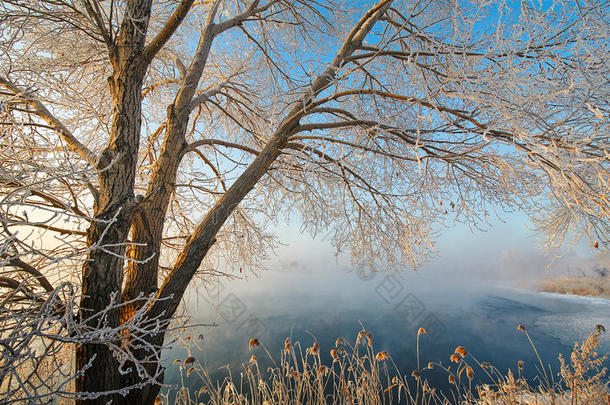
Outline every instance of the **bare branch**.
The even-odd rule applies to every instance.
[[[0,83],[5,87],[12,92],[18,101],[28,104],[34,109],[31,112],[41,118],[60,135],[66,142],[69,149],[75,153],[92,167],[96,167],[97,161],[96,156],[84,145],[63,125],[61,121],[56,118],[35,96],[20,88],[4,77],[0,77]]]
[[[153,40],[148,44],[142,53],[142,56],[147,66],[159,51],[170,38],[180,25],[188,13],[195,0],[181,0],[175,10],[161,30],[157,34]]]

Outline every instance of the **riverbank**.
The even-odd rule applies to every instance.
[[[562,294],[584,296],[590,296],[610,299],[610,276],[591,276],[571,277],[564,276],[546,279],[540,282],[538,289],[544,292],[550,292]]]

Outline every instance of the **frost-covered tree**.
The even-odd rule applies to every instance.
[[[25,287],[50,294],[66,281],[83,293],[74,314],[64,306],[81,330],[98,331],[95,339],[75,340],[76,392],[93,394],[81,402],[153,403],[163,378],[158,361],[168,321],[172,319],[189,284],[223,261],[247,267],[259,261],[276,241],[267,224],[294,216],[313,234],[332,228],[336,249],[349,250],[355,260],[419,266],[433,250],[433,225],[457,220],[476,225],[497,211],[518,209],[529,214],[550,244],[561,243],[567,235],[586,236],[595,247],[607,247],[609,234],[608,171],[608,11],[602,2],[556,3],[434,0],[381,0],[376,3],[293,0],[4,0],[0,6],[1,145],[3,157],[0,187],[4,261],[0,284],[4,298]]]

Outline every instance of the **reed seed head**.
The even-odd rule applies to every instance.
[[[521,371],[523,369],[524,363],[522,360],[519,360],[518,363],[518,367]]]
[[[376,360],[381,361],[388,359],[389,357],[388,353],[386,351],[382,351],[382,352],[377,353],[376,358]]]
[[[433,362],[429,362],[427,367],[428,369],[432,369],[434,368],[434,364]]]
[[[313,342],[315,343],[311,346],[313,347],[308,348],[307,351],[309,354],[316,355],[319,353],[319,346],[317,342]]]
[[[190,357],[187,357],[184,361],[185,366],[186,364],[190,364],[194,362],[195,360],[196,359],[192,356],[188,356]]]
[[[427,334],[427,330],[424,328],[419,328],[418,331],[417,335]]]
[[[413,370],[411,375],[416,379],[418,379],[420,376],[421,375],[419,371],[417,370]]]
[[[455,353],[450,356],[450,361],[452,362],[459,363],[461,359],[460,355],[459,355]]]
[[[525,327],[521,324],[520,323],[517,327],[518,330],[524,332],[526,331]]]
[[[255,347],[257,347],[261,344],[260,343],[257,338],[251,338],[249,342],[249,350],[251,350]]]
[[[450,374],[448,378],[449,383],[454,384],[455,384],[455,378],[453,374]]]
[[[466,369],[466,374],[468,379],[471,380],[472,380],[474,376],[474,372],[472,368],[473,367],[468,366]]]
[[[289,339],[287,337],[285,341],[284,352],[289,352],[291,348],[291,344]]]
[[[318,373],[317,371],[318,376],[322,376],[326,375],[329,371],[328,367],[321,365],[318,369]]]
[[[363,337],[366,335],[366,331],[365,330],[361,330],[358,334],[356,341],[356,345],[360,344],[360,341],[361,343]]]
[[[462,346],[458,346],[455,350],[454,353],[456,353],[460,355],[462,357],[466,357],[467,353],[466,349]]]
[[[249,362],[252,363],[256,363],[257,361],[257,359],[255,355],[252,355]]]

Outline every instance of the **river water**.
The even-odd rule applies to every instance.
[[[420,337],[420,358],[423,365],[430,361],[447,365],[456,346],[462,345],[481,362],[486,361],[505,374],[509,368],[516,373],[518,360],[524,361],[523,375],[531,381],[538,373],[538,360],[524,333],[517,330],[519,323],[525,326],[544,362],[556,377],[559,367],[557,357],[560,352],[568,358],[575,341],[584,339],[598,325],[604,325],[610,332],[610,300],[586,297],[566,296],[506,287],[489,279],[484,281],[467,277],[458,272],[426,270],[420,273],[409,271],[389,274],[364,272],[337,261],[333,262],[327,252],[304,254],[295,253],[295,261],[285,251],[268,270],[247,280],[219,280],[191,295],[189,302],[194,323],[218,323],[213,327],[202,327],[192,330],[191,348],[178,347],[166,353],[166,383],[177,384],[179,379],[174,359],[192,355],[217,379],[226,375],[225,364],[237,373],[253,354],[248,347],[249,338],[255,337],[278,359],[286,336],[308,348],[316,340],[324,357],[330,365],[329,352],[338,336],[354,343],[357,333],[364,327],[373,337],[375,351],[388,351],[401,372],[408,375],[416,368],[416,336],[418,328],[425,327],[428,333]],[[432,385],[444,390],[448,388],[446,373],[439,370],[426,375]],[[610,334],[604,333],[599,351],[603,354],[610,352]],[[184,380],[190,388],[197,389],[200,384],[196,376]],[[255,349],[258,359],[265,357],[261,349]],[[476,381],[486,383],[485,378]]]

